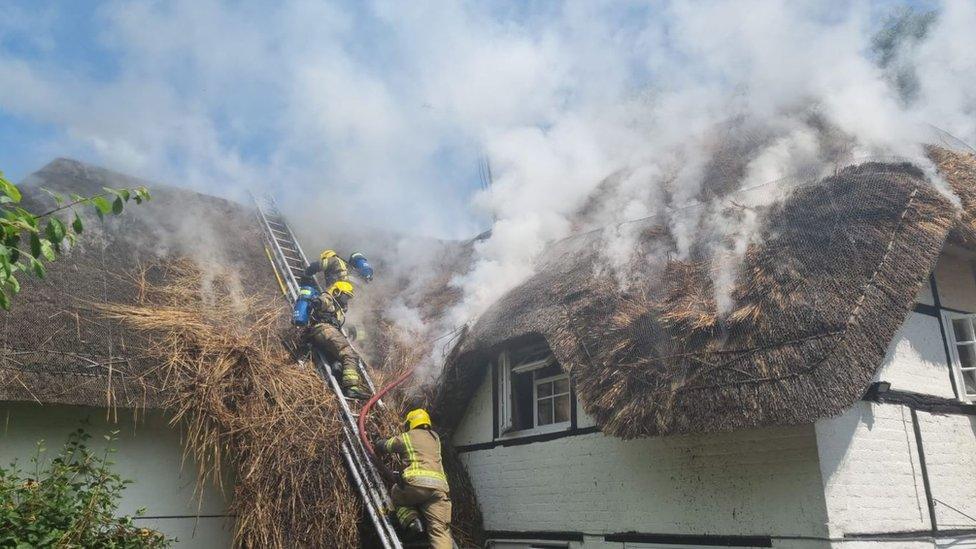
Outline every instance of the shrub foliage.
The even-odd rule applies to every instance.
[[[140,508],[134,516],[115,516],[122,490],[132,481],[123,479],[112,470],[111,456],[118,431],[105,435],[106,449],[96,454],[88,445],[90,435],[81,427],[71,434],[57,456],[49,462],[42,459],[45,452],[42,440],[30,462],[30,471],[23,471],[16,461],[6,467],[0,467],[0,548],[24,549],[38,547],[114,549],[157,548],[169,546],[173,540],[154,530],[137,527],[133,520],[146,512]]]

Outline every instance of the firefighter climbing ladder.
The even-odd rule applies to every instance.
[[[379,539],[385,549],[400,549],[404,548],[388,515],[383,510],[391,508],[390,498],[380,473],[370,458],[360,439],[355,415],[343,395],[342,390],[327,361],[320,353],[314,351],[313,356],[316,370],[332,389],[341,405],[345,438],[341,451]],[[271,196],[253,196],[266,241],[266,250],[274,268],[276,276],[287,299],[293,304],[297,298],[299,287],[298,280],[309,262]],[[364,363],[360,360],[359,371],[372,393],[376,392]]]

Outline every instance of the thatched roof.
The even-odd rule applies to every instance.
[[[808,423],[837,414],[860,398],[882,362],[887,346],[903,322],[948,238],[962,244],[973,243],[976,187],[976,157],[935,149],[931,154],[961,200],[962,210],[937,190],[920,170],[908,164],[868,163],[851,167],[819,182],[792,188],[784,200],[758,210],[759,238],[742,259],[730,293],[731,307],[719,313],[714,296],[714,247],[700,246],[689,256],[677,258],[671,231],[650,219],[631,229],[638,249],[624,288],[600,251],[608,231],[586,233],[553,246],[533,277],[503,297],[477,321],[449,359],[435,401],[439,422],[451,431],[487,369],[486,364],[502,348],[521,338],[544,336],[563,368],[571,374],[583,407],[606,433],[625,438]]]
[[[154,264],[145,274],[158,282],[168,276],[165,266],[168,260],[184,257],[231,266],[239,274],[241,287],[246,293],[274,292],[273,279],[261,242],[262,238],[254,214],[247,208],[232,202],[186,190],[154,184],[70,160],[57,159],[25,180],[25,206],[35,212],[51,205],[51,200],[40,188],[90,195],[100,193],[103,186],[118,187],[149,185],[154,200],[142,205],[131,204],[121,216],[101,222],[90,219],[79,245],[50,265],[45,280],[24,278],[22,293],[15,298],[12,312],[0,312],[0,400],[17,400],[84,405],[157,406],[162,402],[152,387],[134,381],[154,364],[140,356],[145,343],[137,332],[105,318],[94,306],[106,303],[135,304],[139,299],[141,271]]]

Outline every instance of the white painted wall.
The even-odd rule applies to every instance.
[[[950,378],[950,367],[947,361],[938,318],[918,313],[912,312],[908,316],[898,333],[890,344],[883,364],[875,376],[875,381],[880,380],[890,382],[893,389],[909,391],[949,398],[956,398]]]
[[[934,273],[942,306],[968,312],[976,312],[976,277],[973,270],[973,259],[959,250],[941,254]]]
[[[483,380],[474,394],[467,408],[461,421],[452,436],[452,443],[457,446],[487,442],[491,441],[493,436],[492,384],[491,379],[492,374],[490,367]]]
[[[930,529],[930,523],[918,450],[910,411],[906,406],[860,402],[840,417],[817,421],[816,429],[827,510],[829,534],[834,538],[842,538],[845,534],[917,531]],[[970,416],[942,415],[918,412],[922,442],[932,493],[936,501],[936,519],[941,529],[976,529],[976,502],[976,419]],[[835,542],[836,547],[939,547],[976,548],[976,536],[929,541]]]
[[[117,420],[107,418],[107,409],[70,406],[1,402],[0,407],[0,463],[7,464],[16,458],[25,464],[34,453],[36,441],[44,439],[49,460],[56,453],[70,432],[78,428],[82,419],[90,421],[86,429],[92,435],[91,448],[100,448],[104,443],[101,436],[115,429],[120,431],[113,458],[115,471],[134,482],[125,489],[120,507],[120,513],[133,514],[140,507],[147,507],[147,518],[136,520],[137,524],[157,529],[180,540],[176,547],[197,548],[231,547],[233,519],[226,518],[227,499],[215,488],[206,489],[200,502],[194,496],[195,466],[191,461],[182,467],[182,448],[178,432],[168,426],[166,417],[158,412],[148,412],[147,416],[134,419],[132,410],[119,409]],[[195,518],[196,515],[220,515],[213,518]]]
[[[909,410],[903,406],[860,402],[841,416],[819,421],[815,426],[828,518],[828,526],[831,537],[841,537],[845,534],[858,534],[923,530],[931,528]]]
[[[976,529],[976,416],[950,416],[918,412],[920,429],[932,494],[936,502],[936,519],[941,529]]]
[[[774,533],[817,536],[825,534],[825,518],[814,433],[809,427],[758,430],[711,436],[669,437],[626,441],[596,433],[531,444],[467,452],[462,457],[472,477],[488,530],[529,531],[578,531],[599,534],[633,531],[682,534],[759,535]]]

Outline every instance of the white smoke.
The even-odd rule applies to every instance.
[[[535,259],[547,245],[578,230],[649,216],[660,217],[674,235],[678,254],[687,254],[702,235],[722,244],[715,270],[719,298],[734,279],[737,259],[754,236],[754,208],[778,197],[775,186],[741,196],[742,206],[734,213],[701,192],[723,177],[724,192],[781,179],[829,172],[846,159],[893,155],[917,160],[928,123],[970,142],[976,142],[976,4],[962,0],[939,2],[932,16],[909,11],[913,3],[737,0],[663,3],[577,2],[516,5],[453,1],[431,4],[378,0],[362,4],[301,0],[241,6],[215,0],[181,0],[157,5],[119,0],[106,3],[95,12],[97,47],[114,55],[115,71],[98,77],[64,64],[55,46],[31,56],[0,45],[0,108],[12,115],[61,128],[50,146],[133,173],[239,198],[245,185],[278,192],[292,219],[327,246],[337,228],[348,234],[364,227],[447,238],[469,238],[494,222],[490,237],[476,244],[473,267],[452,279],[464,296],[438,330],[474,319],[497,298],[533,273]],[[420,258],[428,255],[407,248],[391,251],[414,293],[435,282]],[[627,265],[635,234],[623,225],[606,242],[609,267]],[[489,190],[477,192],[476,161],[488,155],[496,180]],[[31,27],[39,42],[60,43],[55,26],[39,20]],[[727,173],[715,169],[713,159],[725,153],[742,165]],[[414,329],[417,318],[404,300],[395,316]],[[583,228],[575,213],[598,198]],[[0,25],[0,38],[12,36],[8,26]]]

